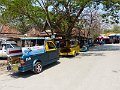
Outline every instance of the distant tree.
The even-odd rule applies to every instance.
[[[84,11],[82,19],[86,20],[84,22],[85,27],[84,25],[84,27],[85,31],[86,29],[88,33],[87,36],[88,37],[94,37],[94,35],[96,35],[97,33],[97,35],[101,33],[102,31],[101,27],[102,25],[102,18],[98,11],[92,7],[90,7],[85,10]]]
[[[112,32],[116,33],[120,33],[120,26],[116,25],[114,25],[112,31]]]
[[[120,33],[120,26],[116,24],[114,25],[113,26],[113,27],[109,29],[105,29],[104,32],[105,34],[110,33]]]
[[[110,33],[112,33],[112,30],[110,29],[105,29],[103,33],[105,34]]]

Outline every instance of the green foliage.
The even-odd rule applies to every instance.
[[[110,33],[120,33],[120,26],[118,25],[114,25],[112,29],[110,29],[104,30],[104,32],[105,34]]]
[[[19,30],[24,33],[27,33],[25,32],[29,29],[27,28],[31,26],[43,27],[41,26],[42,24],[40,23],[43,23],[43,19],[45,19],[44,14],[42,11],[42,9],[37,6],[33,6],[33,4],[31,0],[24,0],[26,1],[22,0],[2,0],[1,3],[2,7],[3,6],[5,7],[2,9],[5,9],[1,11],[2,15],[2,17],[5,23],[11,25],[9,26],[15,27]]]
[[[115,24],[112,30],[112,32],[116,33],[120,33],[120,26],[116,25]]]
[[[22,32],[25,33],[28,29],[28,27],[36,26],[40,28],[40,29],[43,28],[46,19],[53,33],[56,30],[62,30],[60,31],[67,35],[66,36],[66,37],[70,38],[72,30],[75,26],[85,26],[83,25],[76,25],[80,16],[87,7],[94,7],[95,9],[99,9],[98,5],[99,6],[101,3],[103,6],[103,11],[105,11],[105,14],[102,15],[104,19],[103,21],[109,23],[109,22],[114,23],[118,23],[119,19],[118,11],[120,8],[120,0],[0,0],[0,11],[2,19],[0,19],[0,21],[8,24],[17,28]],[[108,16],[112,16],[111,17],[109,20]]]
[[[99,36],[101,36],[99,34],[95,34],[93,38],[95,39]]]
[[[119,13],[120,7],[120,0],[104,0],[102,3],[104,7],[103,8],[104,12],[105,10],[105,14],[102,15],[103,19],[103,22],[110,23],[112,24],[119,23],[119,21],[120,17],[118,13]],[[109,16],[110,16],[110,17],[109,18]]]

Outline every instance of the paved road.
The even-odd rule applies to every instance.
[[[93,51],[115,51],[120,50],[120,44],[108,44],[106,45],[100,45],[96,46],[92,49],[90,50]]]
[[[0,90],[120,90],[120,49],[119,51],[120,45],[111,45],[113,44],[110,45],[98,46],[92,49],[91,50],[91,51],[84,53],[79,53],[81,54],[74,58],[68,57],[70,58],[65,58],[65,57],[60,59],[59,63],[55,63],[44,68],[44,71],[41,73],[36,75],[30,72],[23,73],[9,74],[8,73],[0,75]]]

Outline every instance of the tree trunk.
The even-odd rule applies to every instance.
[[[70,39],[71,37],[72,29],[74,28],[75,24],[78,19],[78,18],[84,9],[85,5],[82,7],[81,7],[76,16],[74,20],[72,21],[71,21],[70,25],[67,26],[69,26],[66,33],[66,39]]]

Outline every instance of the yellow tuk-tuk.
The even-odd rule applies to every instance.
[[[65,40],[61,42],[60,43],[60,56],[74,56],[74,57],[80,52],[80,48],[78,40]]]

